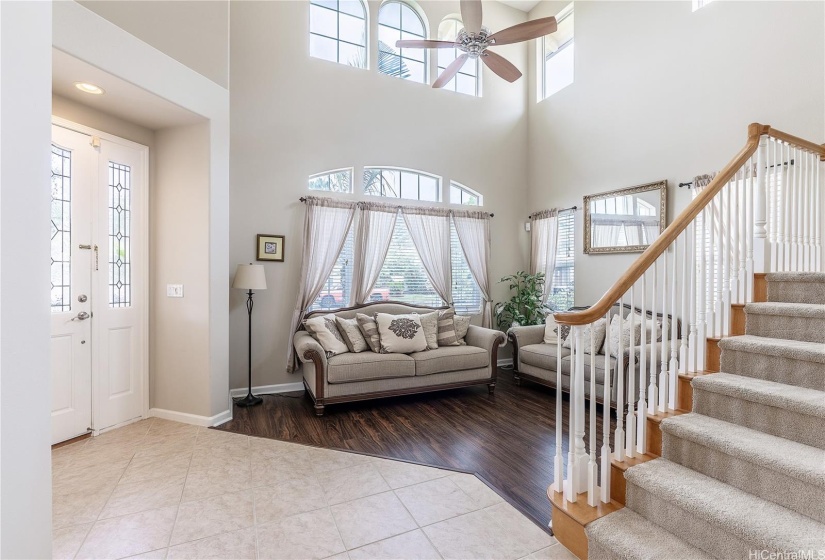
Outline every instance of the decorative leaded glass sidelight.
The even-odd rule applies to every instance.
[[[51,165],[51,221],[50,225],[51,245],[51,312],[64,312],[71,311],[71,152],[52,144]]]
[[[109,261],[108,265],[109,279],[109,307],[129,307],[131,303],[131,203],[131,166],[109,162],[109,198]]]

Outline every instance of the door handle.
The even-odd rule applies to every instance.
[[[84,311],[80,311],[77,316],[72,319],[72,321],[78,320],[81,321],[88,319],[90,317],[89,313],[88,313]]]

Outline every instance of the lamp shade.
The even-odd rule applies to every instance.
[[[262,265],[246,264],[239,264],[237,268],[232,288],[248,290],[266,290],[266,284],[264,268]]]

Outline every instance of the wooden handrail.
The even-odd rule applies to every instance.
[[[757,150],[760,136],[766,134],[778,139],[803,147],[821,154],[825,153],[825,148],[773,129],[769,126],[753,123],[748,126],[748,139],[745,146],[710,183],[641,255],[619,279],[599,300],[596,304],[583,311],[555,313],[554,318],[557,323],[567,325],[584,325],[592,323],[606,315],[608,311],[644,274],[723,188]]]
[[[765,133],[774,138],[805,149],[809,151],[817,154],[821,157],[825,157],[825,144],[820,145],[769,127]]]

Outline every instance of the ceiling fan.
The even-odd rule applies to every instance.
[[[395,45],[400,48],[456,48],[463,52],[447,67],[433,84],[433,88],[442,88],[459,72],[468,59],[480,59],[495,73],[509,82],[514,82],[523,75],[514,65],[501,56],[487,49],[490,47],[521,42],[541,37],[556,31],[557,23],[554,17],[542,18],[522,23],[491,34],[488,28],[482,26],[482,0],[460,0],[460,6],[464,28],[458,34],[454,42],[434,40],[398,40]]]

